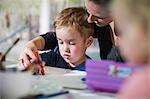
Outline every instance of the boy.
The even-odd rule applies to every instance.
[[[119,34],[121,34],[117,30],[114,23],[113,19],[108,10],[108,6],[112,0],[84,0],[85,2],[85,6],[89,15],[87,19],[88,23],[94,23],[94,30],[93,37],[97,39],[98,41],[99,46],[98,48],[100,52],[100,58],[103,60],[107,59],[108,60],[112,60],[122,62],[124,62],[124,59],[120,56],[120,52],[118,49],[119,45]],[[20,58],[20,59],[24,65],[28,66],[28,65],[32,64],[32,60],[38,59],[34,56],[33,51],[34,50],[52,50],[58,45],[57,42],[56,36],[52,33],[48,32],[35,38],[28,42],[28,43]]]
[[[51,66],[63,68],[69,69],[73,69],[78,70],[85,71],[85,66],[84,64],[86,59],[89,58],[85,53],[86,49],[90,46],[93,41],[93,36],[92,38],[93,30],[93,25],[88,23],[87,20],[88,15],[85,9],[83,8],[77,8],[74,7],[65,9],[60,13],[59,13],[54,22],[55,32],[56,32],[56,36],[58,43],[58,47],[51,51],[50,52],[41,54],[41,56],[42,60],[46,62],[46,65]]]
[[[150,15],[148,12],[150,8],[150,4],[149,0],[121,0],[116,0],[114,4],[114,16],[116,19],[117,24],[122,33],[120,37],[121,37],[120,48],[121,48],[121,52],[129,63],[136,64],[145,64],[145,68],[144,65],[141,70],[134,73],[126,82],[120,91],[120,92],[117,99],[150,99],[150,67],[148,66],[150,59],[150,54],[149,46],[150,40],[149,33],[150,33],[149,29]],[[136,5],[135,3],[136,1]]]

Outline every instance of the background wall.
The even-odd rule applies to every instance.
[[[46,33],[45,32],[41,32],[41,28],[43,24],[43,23],[48,25],[45,26],[48,26],[48,30],[45,29],[45,31],[53,31],[53,26],[52,26],[54,18],[55,18],[56,14],[62,10],[62,9],[73,6],[83,6],[84,8],[84,0],[0,0],[0,52],[5,53],[7,49],[11,46],[14,40],[18,37],[21,39],[17,45],[11,50],[7,57],[7,60],[12,60],[10,61],[18,62],[18,60],[23,49],[24,49],[26,42],[40,34]],[[87,50],[87,54],[91,56],[94,59],[99,59],[99,50],[98,45],[96,40],[95,40],[92,46]],[[44,23],[43,18],[44,20],[46,15],[47,16],[48,14],[48,17],[46,21],[50,23]],[[47,2],[45,3],[47,7],[48,8],[43,8],[45,7],[44,2]],[[49,15],[48,13],[49,11]]]

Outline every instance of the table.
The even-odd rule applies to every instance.
[[[85,78],[86,73],[81,71],[72,70],[57,68],[51,67],[46,65],[45,70],[46,75],[42,76],[43,75],[39,75],[33,76],[32,81],[32,87],[30,91],[30,94],[37,94],[41,93],[46,94],[50,94],[58,92],[64,90],[69,90],[70,94],[68,95],[62,95],[55,97],[49,99],[93,99],[91,98],[98,99],[116,99],[115,95],[113,94],[108,93],[94,92],[90,92],[92,91],[88,90],[86,84],[81,80],[84,76]]]

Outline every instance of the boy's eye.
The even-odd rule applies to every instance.
[[[58,41],[59,44],[63,44],[63,42],[62,41]]]
[[[69,42],[70,45],[75,45],[75,43],[73,42]]]

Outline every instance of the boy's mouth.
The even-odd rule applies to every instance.
[[[67,54],[63,54],[63,56],[65,59],[69,59],[70,56]]]

